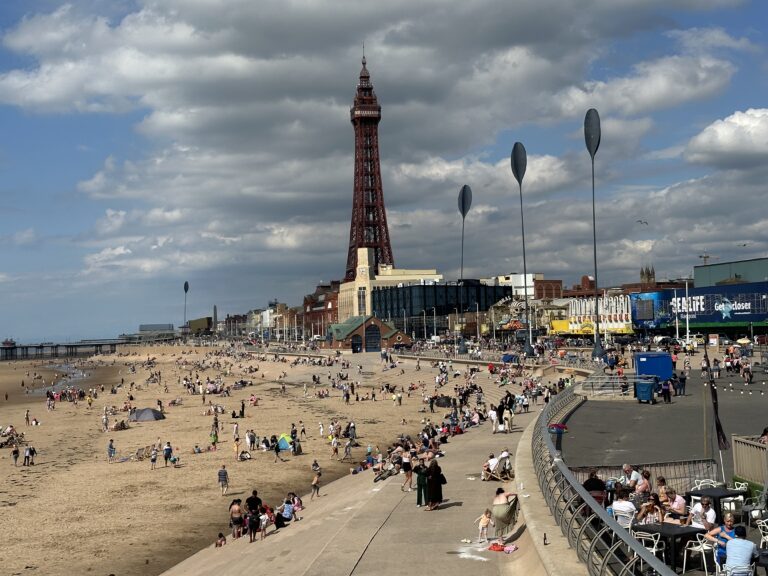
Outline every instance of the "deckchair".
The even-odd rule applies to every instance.
[[[489,480],[494,479],[503,482],[511,480],[514,478],[514,473],[511,467],[511,464],[507,455],[506,457],[500,458],[498,463],[494,470],[489,473]]]

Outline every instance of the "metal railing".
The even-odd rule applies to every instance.
[[[534,428],[532,444],[534,467],[542,494],[553,516],[569,543],[592,576],[619,576],[640,574],[643,565],[642,573],[653,572],[662,576],[674,576],[675,572],[639,543],[626,529],[621,527],[595,499],[585,490],[576,477],[568,468],[556,448],[549,430],[549,425],[563,422],[583,400],[571,387],[552,398],[544,411],[539,415]]]
[[[599,372],[592,372],[585,380],[580,383],[580,392],[590,397],[613,397],[622,396],[632,398],[634,395],[634,386],[637,384],[651,384],[655,382],[653,376],[630,374],[620,378],[617,374],[610,375]]]

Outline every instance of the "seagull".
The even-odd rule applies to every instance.
[[[647,221],[641,220],[637,219],[639,220],[636,220],[636,222],[641,224],[648,225],[649,225]]]
[[[750,245],[749,243],[739,243],[738,246],[742,247],[746,247]]]

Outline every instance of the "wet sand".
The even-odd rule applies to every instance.
[[[353,402],[346,406],[336,389],[328,399],[312,398],[311,375],[321,375],[323,389],[330,386],[328,373],[337,374],[339,367],[292,366],[288,363],[250,361],[234,363],[222,357],[220,369],[193,370],[204,381],[222,374],[226,385],[242,378],[255,383],[226,397],[205,397],[226,407],[219,451],[193,454],[193,445],[208,446],[212,416],[203,415],[202,396],[187,394],[177,381],[190,370],[176,365],[179,358],[191,363],[202,359],[211,348],[153,347],[120,349],[131,356],[103,356],[81,367],[92,375],[77,384],[86,389],[104,384],[106,390],[89,409],[85,403],[59,402],[53,412],[46,411],[44,395],[21,393],[20,382],[27,370],[43,372],[47,384],[54,373],[37,362],[0,362],[0,425],[13,424],[25,434],[38,451],[35,467],[13,467],[9,449],[0,449],[0,510],[7,537],[0,551],[0,563],[5,573],[45,575],[72,573],[112,574],[133,576],[157,574],[211,543],[219,531],[227,531],[227,508],[232,498],[246,498],[254,488],[267,503],[276,504],[289,491],[307,495],[312,475],[309,466],[315,457],[324,468],[324,483],[349,472],[349,464],[332,461],[327,441],[319,438],[318,421],[322,421],[327,431],[331,417],[355,420],[361,445],[352,452],[355,459],[363,459],[367,443],[384,447],[401,433],[415,434],[421,427],[421,394],[404,395],[401,407],[379,393],[382,381],[406,386],[424,380],[432,392],[434,372],[426,367],[416,373],[414,361],[405,361],[399,369],[382,372],[377,354],[353,356],[349,379],[362,382],[363,393],[375,388],[379,402]],[[304,454],[295,458],[284,452],[285,462],[274,462],[274,453],[254,452],[252,461],[236,462],[233,449],[232,426],[238,421],[241,435],[251,427],[260,436],[289,432],[291,422],[298,426],[303,419],[309,438],[303,442]],[[131,424],[130,430],[102,433],[100,417],[105,404],[122,406],[130,381],[141,387],[134,391],[135,407],[155,407],[159,398],[167,408],[165,421]],[[109,438],[114,438],[119,457],[128,457],[141,447],[169,440],[181,458],[181,467],[163,467],[162,457],[153,472],[147,460],[107,464],[106,449]],[[233,420],[229,414],[254,392],[261,400],[259,407],[246,407],[246,419]],[[215,475],[223,462],[230,472],[230,493],[221,497]],[[157,358],[156,367],[129,373],[128,364],[136,365],[150,357]],[[24,427],[24,410],[41,420],[41,427]],[[145,383],[152,370],[162,372],[162,385]],[[126,387],[113,396],[108,390],[124,378]],[[363,362],[372,376],[357,375],[356,364]],[[258,376],[246,373],[247,366],[259,364]],[[277,378],[285,370],[286,395]],[[182,406],[168,407],[170,399],[182,398]],[[302,396],[306,381],[310,397]],[[9,401],[1,400],[7,389]],[[121,411],[117,419],[128,417]]]

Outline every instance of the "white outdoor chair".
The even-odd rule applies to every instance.
[[[749,565],[729,567],[725,566],[721,572],[722,576],[754,576],[755,570],[755,564],[753,563]]]
[[[665,553],[665,544],[660,540],[661,535],[657,533],[653,534],[640,531],[632,531],[633,536],[642,546],[655,555],[661,554],[662,561],[666,562]],[[643,570],[643,563],[641,558],[641,573]]]
[[[763,519],[767,512],[768,500],[768,489],[764,489],[758,497],[754,498],[747,498],[744,502],[742,508],[742,521],[745,514],[747,517],[747,528],[751,525],[753,520],[759,520]]]
[[[614,518],[619,525],[624,528],[628,530],[631,528],[632,523],[634,519],[634,515],[630,513],[626,513],[614,510]]]
[[[714,550],[715,544],[708,540],[706,538],[703,534],[696,534],[696,540],[689,540],[684,548],[683,569],[682,568],[684,574],[686,571],[687,558],[689,554],[697,553],[701,555],[705,576],[708,576],[707,555]]]
[[[721,499],[721,503],[723,511],[736,514],[740,514],[745,498],[743,495],[742,495]],[[733,490],[747,491],[749,485],[745,482],[734,482]]]
[[[764,544],[768,545],[768,521],[764,520],[758,520],[756,523],[758,528],[760,532],[760,541],[758,547],[762,548]]]
[[[694,490],[696,490],[713,487],[716,487],[720,484],[716,480],[710,479],[698,479],[694,481]]]

